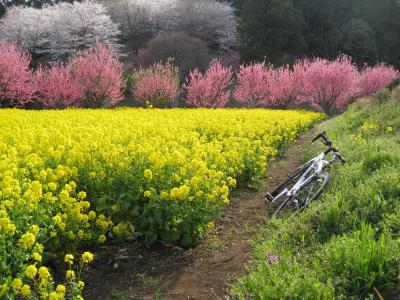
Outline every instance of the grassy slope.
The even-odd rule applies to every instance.
[[[317,130],[325,130],[349,161],[345,166],[337,164],[332,171],[333,179],[326,193],[308,209],[300,215],[270,221],[255,242],[255,257],[248,276],[241,279],[232,289],[232,299],[289,299],[376,298],[378,294],[389,295],[393,290],[398,288],[400,268],[400,180],[399,166],[400,162],[400,89],[391,93],[384,91],[373,97],[361,100],[350,107],[347,112],[321,125]],[[313,145],[313,154],[322,148]]]

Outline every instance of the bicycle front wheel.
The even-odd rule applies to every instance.
[[[303,210],[312,202],[319,198],[330,181],[331,180],[331,176],[329,173],[325,172],[323,173],[322,173],[317,176],[305,186],[300,190],[296,197],[298,204],[298,211],[302,211]]]
[[[296,196],[292,196],[285,199],[278,207],[272,216],[277,216],[281,214],[284,209],[290,209],[293,213],[297,213],[301,211],[307,207],[310,203],[318,198],[323,192],[325,188],[331,179],[331,175],[325,172],[319,175],[318,175],[311,181],[307,185],[302,188]]]
[[[273,215],[273,217],[276,217],[281,214],[282,211],[288,206],[289,206],[292,201],[292,197],[287,197],[278,207],[275,211]]]

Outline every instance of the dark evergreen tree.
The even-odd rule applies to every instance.
[[[293,6],[291,2],[287,0],[247,0],[242,6],[241,21],[239,30],[241,37],[241,43],[240,52],[243,60],[248,61],[257,60],[261,60],[265,57],[268,61],[278,65],[286,62],[292,58],[303,54],[306,49],[306,42],[303,34],[304,24],[303,18],[301,12]]]
[[[336,57],[340,53],[344,53],[353,57],[360,66],[365,62],[373,64],[379,61],[384,61],[395,66],[400,67],[400,53],[398,50],[400,47],[400,6],[397,0],[293,0],[295,7],[302,11],[306,25],[305,35],[309,49],[308,56],[316,56],[330,58]]]
[[[342,32],[343,36],[342,41],[342,48],[344,53],[349,54],[361,67],[364,63],[368,63],[372,64],[375,63],[378,58],[378,51],[375,39],[375,34],[372,28],[364,20],[360,19],[352,19],[344,25]]]

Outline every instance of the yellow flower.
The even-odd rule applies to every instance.
[[[36,236],[38,235],[39,231],[39,227],[36,225],[32,225],[30,229],[32,233]]]
[[[36,252],[33,252],[32,255],[32,257],[35,261],[40,262],[42,259],[42,255]]]
[[[175,187],[175,188],[172,189],[170,193],[171,198],[174,199],[178,199],[179,197],[179,189]]]
[[[94,220],[96,217],[96,212],[94,211],[89,211],[88,217],[89,215],[90,220]]]
[[[55,292],[51,292],[48,296],[48,300],[58,300],[62,299],[59,294]]]
[[[77,235],[79,239],[83,239],[84,235],[84,234],[83,230],[79,230],[77,234]]]
[[[301,111],[249,110],[238,109],[226,110],[160,110],[122,109],[111,112],[107,110],[24,111],[0,111],[0,238],[8,240],[17,233],[15,247],[25,254],[25,262],[34,266],[42,259],[43,245],[38,245],[37,240],[48,240],[63,247],[76,241],[105,243],[109,230],[123,237],[133,231],[131,224],[118,222],[115,228],[110,219],[111,215],[125,214],[128,197],[122,195],[115,206],[106,201],[112,214],[98,216],[86,199],[88,190],[99,193],[99,200],[103,193],[117,195],[116,187],[123,187],[139,191],[139,195],[157,200],[157,205],[166,206],[178,205],[168,201],[186,201],[182,217],[193,208],[193,214],[211,211],[228,202],[229,190],[237,184],[255,186],[265,176],[267,164],[278,154],[277,149],[284,146],[313,123],[322,119],[322,114]],[[36,282],[32,292],[32,298],[43,296],[45,291],[50,298],[51,289],[40,291],[42,282],[37,280],[35,271],[28,267],[27,272]],[[356,142],[365,142],[364,136],[374,132],[375,124],[366,124]],[[28,279],[23,265],[21,270],[15,269],[7,284],[20,274],[23,280]],[[18,260],[19,251],[10,251],[11,259]],[[110,190],[104,189],[104,182],[114,182],[119,184],[107,186]],[[83,262],[78,258],[67,260],[67,264],[78,261],[82,266]],[[47,272],[39,270],[42,278],[48,278]],[[182,216],[170,215],[171,220],[179,220]],[[81,178],[79,186],[71,180]],[[142,211],[132,207],[133,213]],[[205,215],[198,219],[206,219],[210,217]],[[202,224],[193,224],[194,229]],[[243,181],[237,183],[234,177]],[[134,169],[141,170],[138,175]]]
[[[166,200],[168,198],[169,194],[167,192],[163,191],[160,193],[160,195],[161,199]]]
[[[58,284],[56,288],[56,292],[61,295],[65,295],[66,291],[66,287],[64,285]]]
[[[82,262],[85,263],[89,263],[93,261],[94,255],[90,252],[84,252],[81,257]]]
[[[66,278],[69,280],[74,280],[75,278],[75,272],[73,270],[70,270],[66,271]]]
[[[25,270],[25,274],[29,279],[33,279],[36,275],[37,273],[37,269],[35,265],[29,265]]]
[[[220,188],[220,193],[223,195],[227,196],[229,193],[229,188],[225,185]]]
[[[30,296],[31,294],[31,289],[29,285],[25,284],[24,284],[21,289],[20,292],[22,296],[26,298]]]
[[[5,284],[0,285],[0,297],[1,297],[8,291],[8,287],[7,283],[3,283]]]
[[[147,180],[151,180],[153,178],[153,174],[151,170],[149,169],[145,169],[144,172],[144,176]]]
[[[78,193],[77,197],[82,200],[86,199],[87,195],[86,192],[82,191]]]
[[[57,188],[57,184],[53,182],[50,182],[48,185],[48,186],[51,191],[55,191]]]
[[[23,281],[19,278],[15,278],[14,280],[13,278],[12,284],[11,284],[14,289],[14,290],[19,291],[21,290],[23,283]]]
[[[390,127],[390,126],[386,128],[386,133],[392,133],[393,131],[393,127]]]
[[[27,249],[34,245],[36,239],[35,235],[30,232],[26,232],[28,233],[23,234],[20,239],[19,242],[23,248]]]
[[[231,187],[235,187],[237,183],[235,179],[231,177],[228,177],[227,180],[229,186]]]
[[[64,261],[69,264],[71,264],[69,265],[73,264],[74,256],[71,254],[66,254],[64,258]]]
[[[34,247],[34,250],[39,253],[41,253],[39,254],[43,253],[44,247],[42,244],[36,243]]]
[[[12,236],[13,236],[16,230],[16,227],[11,221],[8,217],[6,211],[0,211],[2,212],[0,215],[0,232],[2,231],[2,227],[4,229],[5,233],[6,234]]]
[[[83,289],[85,285],[83,281],[79,281],[77,285],[79,289]]]
[[[39,278],[42,280],[46,281],[51,279],[51,276],[47,268],[48,267],[41,266],[38,271]]]
[[[106,241],[106,236],[104,235],[100,235],[98,239],[98,241],[101,245],[102,244]]]
[[[52,217],[52,221],[56,224],[60,224],[62,221],[62,219],[60,215],[55,215],[57,216]]]
[[[207,225],[207,228],[211,231],[215,229],[215,224],[213,222],[209,222]]]

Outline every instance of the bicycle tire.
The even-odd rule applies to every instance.
[[[292,199],[292,197],[289,197],[285,199],[278,207],[275,211],[272,216],[275,217],[277,217],[286,206]]]
[[[296,213],[300,212],[303,210],[312,202],[316,200],[323,192],[325,188],[330,181],[331,180],[331,176],[329,173],[325,172],[321,174],[308,184],[301,190],[303,190],[308,187],[319,179],[323,180],[321,185],[319,189],[312,196],[309,200],[303,202],[307,202],[302,206],[293,212]],[[283,201],[274,212],[273,217],[277,217],[283,210],[287,205],[289,203],[293,200],[293,197],[289,197]]]
[[[317,178],[316,178],[307,185],[302,189],[303,191],[307,188],[308,188],[314,183],[319,180],[322,180],[321,186],[319,188],[310,199],[306,200],[302,199],[298,199],[299,203],[302,200],[304,204],[296,211],[299,212],[303,210],[312,202],[316,200],[320,197],[323,192],[325,188],[329,183],[331,179],[331,175],[326,172],[322,172],[324,173],[319,174]]]

